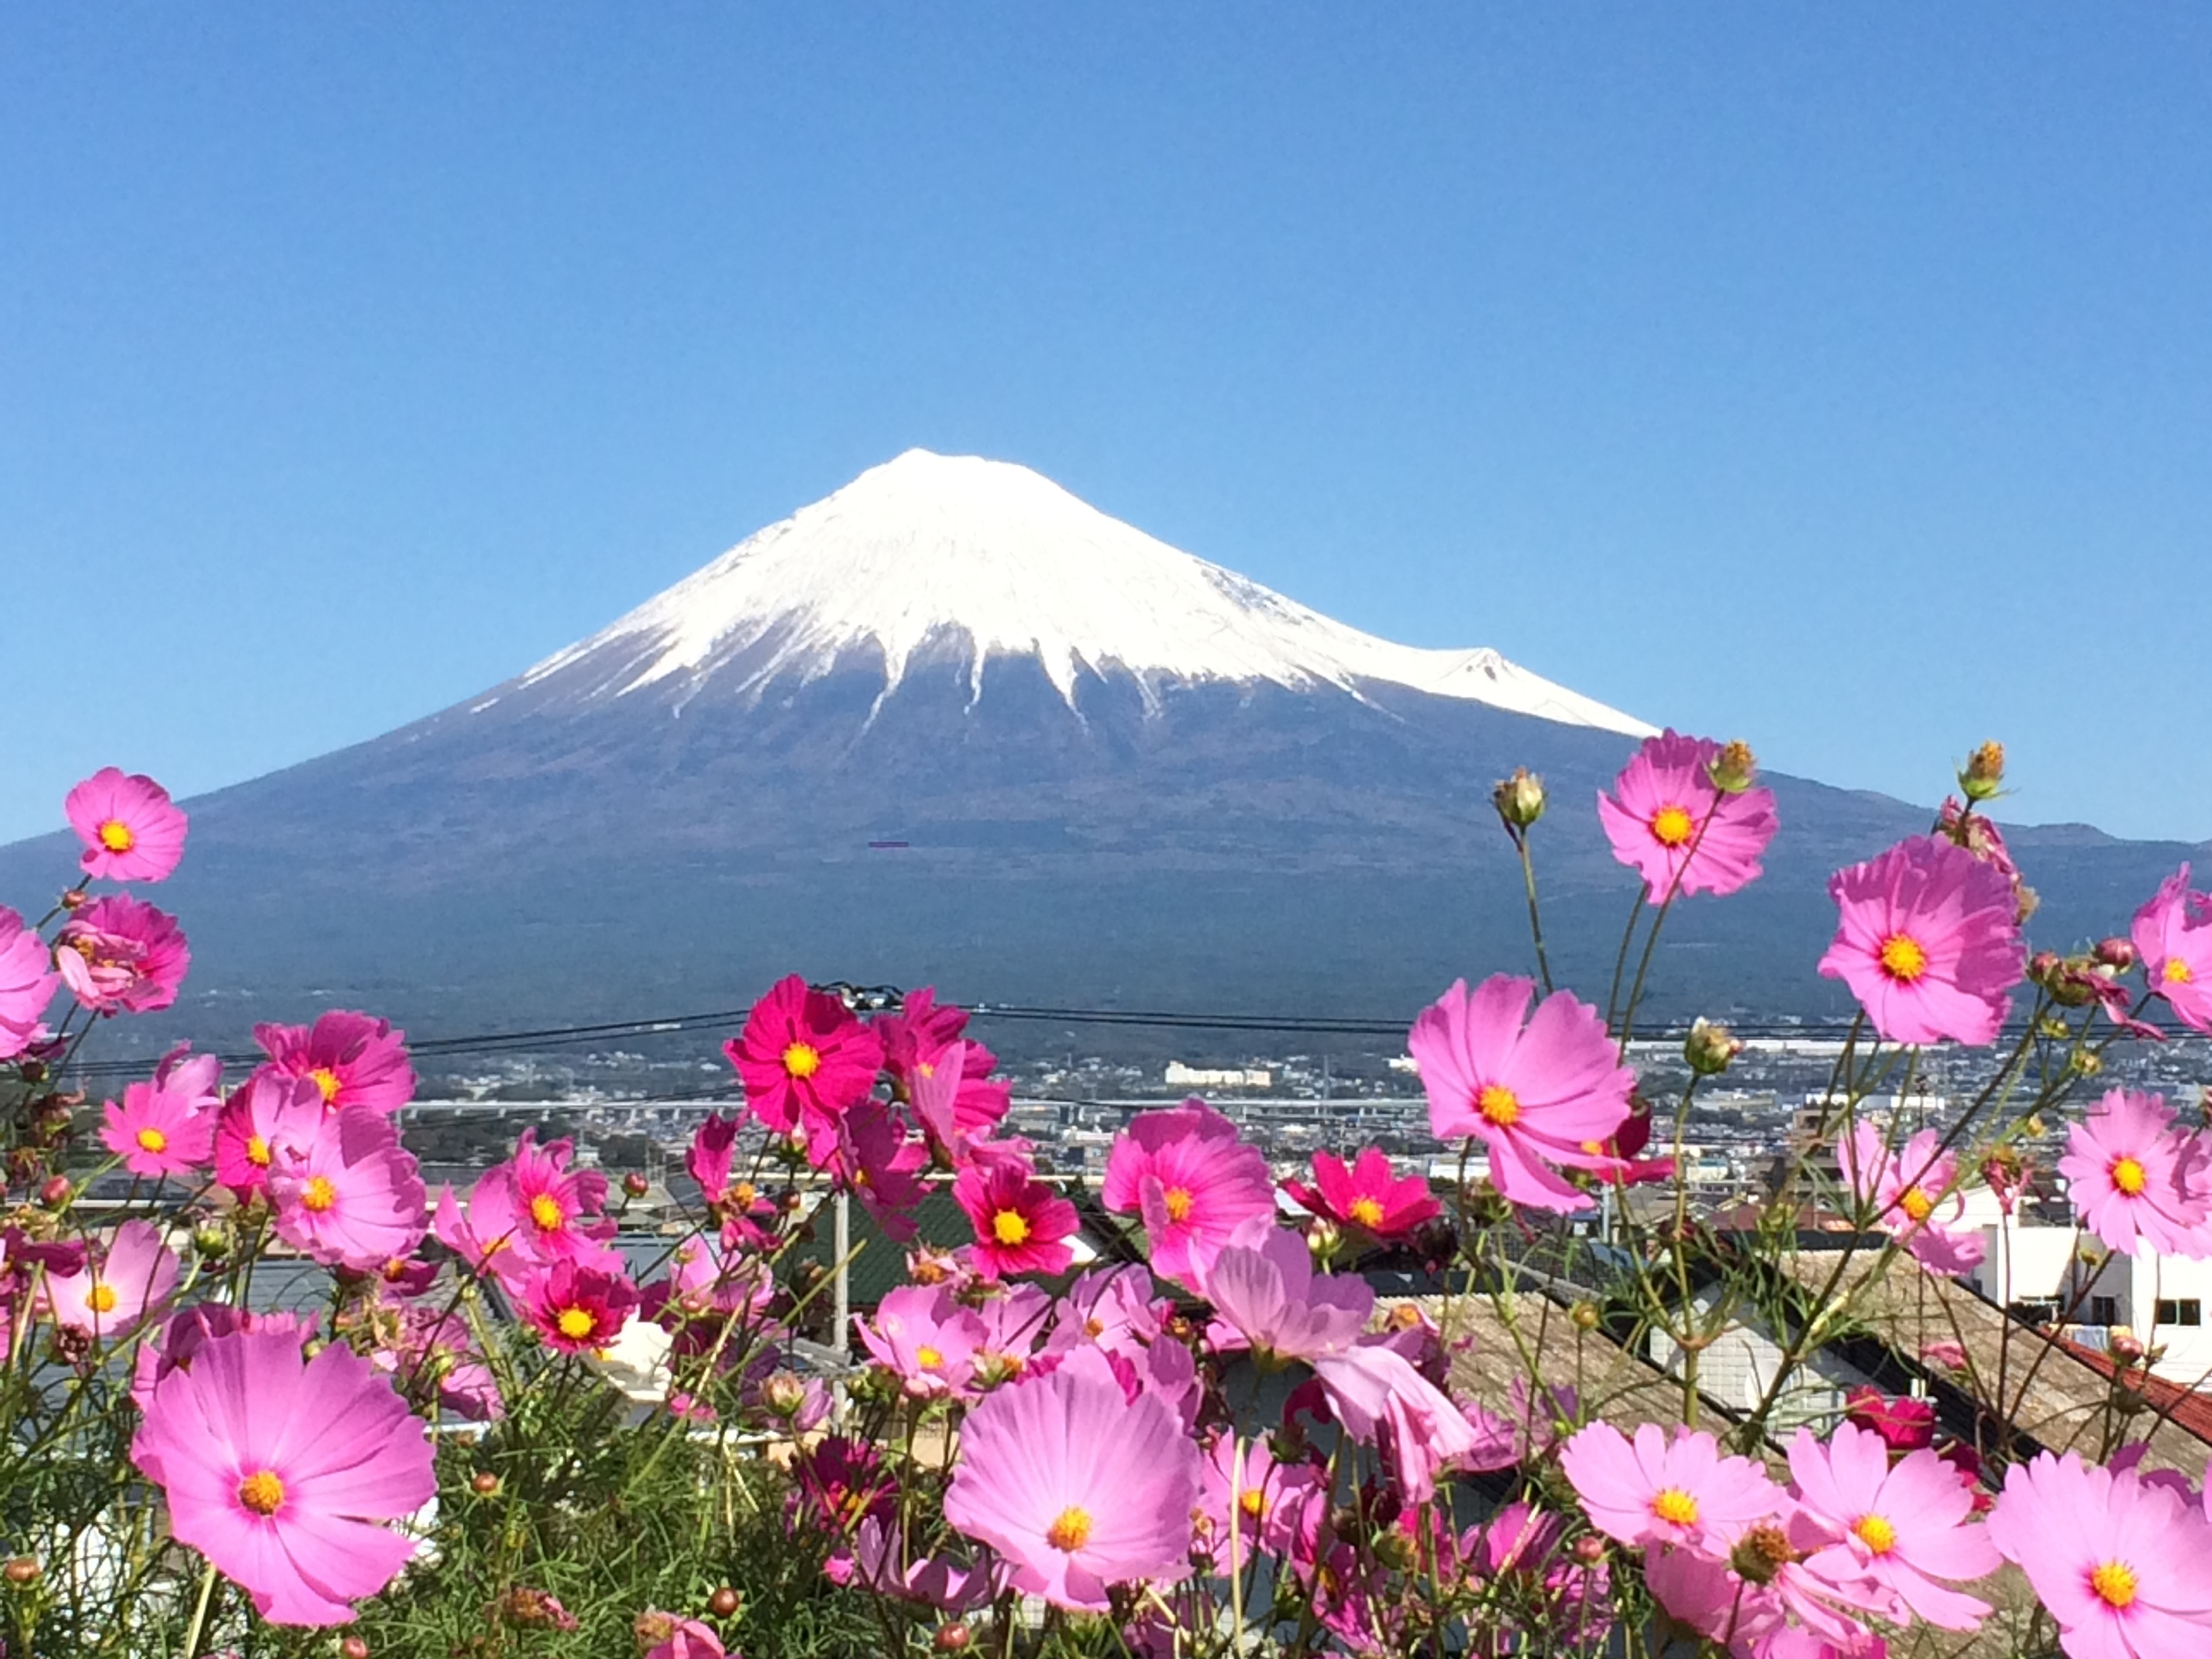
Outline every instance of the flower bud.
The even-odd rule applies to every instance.
[[[498,1475],[489,1471],[479,1471],[471,1475],[470,1484],[471,1491],[478,1496],[488,1497],[495,1495],[499,1492],[501,1484]]]
[[[1756,776],[1756,763],[1753,752],[1747,744],[1737,739],[1726,744],[1706,766],[1707,776],[1715,787],[1724,794],[1740,794],[1753,787]]]
[[[1542,817],[1547,801],[1541,777],[1523,768],[1517,768],[1511,776],[1495,784],[1492,793],[1493,805],[1510,832],[1517,832],[1533,825]]]
[[[1684,1057],[1692,1072],[1700,1076],[1716,1076],[1726,1071],[1734,1060],[1742,1050],[1745,1044],[1725,1026],[1700,1018],[1695,1020],[1684,1044]]]
[[[1595,1304],[1587,1301],[1577,1301],[1570,1310],[1570,1320],[1579,1331],[1590,1332],[1597,1329],[1601,1322],[1601,1313]]]
[[[1377,1530],[1371,1540],[1371,1550],[1377,1562],[1387,1568],[1402,1571],[1413,1563],[1416,1554],[1414,1540],[1395,1526]]]
[[[650,1191],[650,1182],[643,1174],[636,1171],[625,1173],[623,1178],[623,1190],[627,1196],[634,1200],[645,1198]]]
[[[787,1417],[795,1414],[805,1402],[806,1392],[803,1381],[790,1371],[780,1370],[769,1374],[760,1384],[759,1394],[763,1407],[775,1415]]]
[[[370,1647],[365,1639],[356,1635],[343,1638],[339,1645],[339,1652],[343,1659],[369,1659]]]
[[[717,1588],[709,1597],[708,1606],[711,1614],[719,1619],[727,1619],[736,1615],[741,1603],[738,1593],[732,1588],[726,1584]]]
[[[42,1186],[40,1192],[40,1203],[47,1209],[58,1211],[67,1207],[74,1195],[74,1188],[67,1177],[57,1175],[48,1179]]]
[[[2027,978],[2040,985],[2047,985],[2060,975],[2063,964],[2061,957],[2055,952],[2047,950],[2036,951],[2029,959],[2027,969]]]
[[[91,895],[80,887],[71,889],[60,895],[57,902],[60,908],[72,913],[91,902]]]
[[[1989,800],[1999,793],[2002,785],[2005,758],[2002,744],[1990,740],[1973,750],[1959,777],[1960,785],[1967,799],[1977,802]]]
[[[0,1573],[9,1585],[20,1588],[28,1586],[37,1582],[42,1572],[40,1563],[33,1558],[24,1556],[9,1559]]]
[[[2031,1139],[2041,1139],[2048,1132],[2047,1122],[2039,1113],[2031,1113],[2022,1122],[2023,1132]]]
[[[932,1638],[932,1647],[937,1652],[953,1653],[963,1650],[971,1644],[973,1638],[972,1629],[964,1620],[955,1620],[939,1627]]]
[[[1340,1249],[1343,1243],[1342,1231],[1326,1217],[1316,1219],[1307,1236],[1308,1249],[1317,1260],[1325,1264],[1331,1261]]]
[[[2107,1352],[2115,1362],[2123,1366],[2131,1365],[2140,1362],[2145,1356],[2145,1346],[2127,1327],[2112,1327],[2107,1334]]]
[[[2128,971],[2135,966],[2137,959],[2136,952],[2131,940],[2122,937],[2108,937],[2096,944],[2093,954],[2098,963],[2119,972]]]
[[[1780,1528],[1768,1522],[1752,1528],[1741,1535],[1730,1552],[1729,1565],[1747,1583],[1761,1585],[1771,1583],[1783,1567],[1801,1558]]]
[[[1605,1559],[1606,1547],[1604,1538],[1594,1534],[1584,1534],[1577,1539],[1572,1547],[1571,1553],[1577,1563],[1585,1566],[1595,1566]]]
[[[191,1234],[191,1243],[196,1253],[204,1261],[218,1261],[228,1254],[231,1247],[231,1240],[228,1230],[217,1223],[207,1222],[195,1227]]]
[[[2069,1067],[2080,1076],[2089,1078],[2100,1074],[2104,1067],[2103,1059],[2098,1053],[2088,1049],[2081,1049],[2073,1052],[2069,1058]]]

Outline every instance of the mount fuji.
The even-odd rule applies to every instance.
[[[1652,724],[1547,680],[1490,649],[1419,650],[1362,633],[1120,523],[1020,465],[914,450],[752,537],[600,631],[466,702],[375,739],[191,801],[192,848],[159,902],[181,913],[194,943],[194,974],[172,1026],[211,1028],[327,1000],[357,1002],[436,1030],[731,1005],[778,974],[938,986],[960,1000],[1396,1017],[1455,977],[1527,965],[1519,876],[1487,800],[1492,781],[1517,765],[1544,774],[1554,804],[1537,835],[1556,969],[1586,986],[1604,974],[1635,886],[1607,854],[1591,801]],[[1763,881],[1735,899],[1682,906],[1663,963],[1675,1011],[1824,1012],[1841,994],[1810,972],[1832,924],[1826,873],[1928,823],[1925,806],[1773,776],[1784,822]],[[2079,826],[2013,832],[2047,905],[2037,939],[2059,945],[2113,927],[2190,848],[2118,842]],[[0,893],[33,905],[74,871],[65,836],[0,848]]]

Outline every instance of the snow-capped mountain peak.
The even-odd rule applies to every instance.
[[[888,696],[924,652],[964,651],[972,692],[981,696],[984,660],[997,654],[1032,656],[1072,708],[1083,675],[1123,671],[1152,695],[1163,681],[1269,682],[1297,690],[1328,685],[1358,695],[1367,683],[1382,682],[1569,724],[1644,736],[1650,725],[1534,675],[1489,649],[1431,650],[1401,646],[1341,624],[1245,578],[1171,547],[1091,507],[1040,474],[1016,464],[915,450],[868,471],[835,494],[760,532],[598,634],[538,664],[523,677],[526,685],[556,674],[593,701],[661,686],[684,701],[727,671],[741,693],[782,678],[815,679],[854,653],[880,652]]]

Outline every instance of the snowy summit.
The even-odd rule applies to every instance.
[[[760,532],[596,635],[537,665],[522,678],[525,686],[556,673],[592,702],[660,686],[681,702],[726,672],[741,695],[789,678],[805,683],[879,652],[888,696],[917,659],[963,653],[972,694],[981,696],[984,661],[992,655],[1032,656],[1072,708],[1079,677],[1122,671],[1152,695],[1165,681],[1270,682],[1298,690],[1328,686],[1355,695],[1377,682],[1567,724],[1643,736],[1653,726],[1527,672],[1491,649],[1431,650],[1398,645],[1340,623],[1230,571],[1173,548],[1091,507],[1040,474],[1015,464],[915,450],[870,470],[831,495]]]

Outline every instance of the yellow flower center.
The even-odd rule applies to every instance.
[[[259,1167],[268,1168],[272,1163],[271,1151],[267,1139],[257,1133],[248,1135],[244,1154],[249,1162]]]
[[[1499,1128],[1511,1127],[1521,1115],[1521,1105],[1514,1091],[1502,1085],[1492,1085],[1481,1088],[1476,1103],[1479,1114],[1486,1121]]]
[[[583,1307],[570,1307],[562,1310],[557,1315],[556,1324],[561,1334],[570,1340],[580,1340],[591,1335],[596,1326],[596,1320],[592,1312]]]
[[[1679,805],[1663,805],[1654,816],[1650,825],[1652,836],[1662,846],[1671,848],[1681,847],[1691,839],[1694,828],[1694,822],[1689,811]]]
[[[2161,971],[2161,978],[2165,983],[2188,983],[2193,981],[2193,973],[2189,964],[2179,957],[2167,958]]]
[[[1878,960],[1883,971],[1894,981],[1909,985],[1916,981],[1925,972],[1928,960],[1925,949],[1911,936],[1901,933],[1890,935],[1881,943]]]
[[[822,1060],[818,1051],[811,1045],[804,1042],[793,1042],[784,1050],[781,1058],[786,1073],[793,1079],[802,1080],[811,1078],[819,1069]]]
[[[117,854],[128,853],[135,845],[135,834],[129,826],[118,820],[110,820],[100,824],[97,832],[98,840],[106,850]]]
[[[2122,1157],[2113,1161],[2107,1173],[2112,1184],[2119,1192],[2130,1196],[2140,1195],[2147,1186],[2147,1173],[2142,1164],[2133,1157]]]
[[[757,1196],[756,1186],[749,1181],[741,1180],[732,1185],[729,1190],[729,1196],[732,1201],[740,1208],[749,1210],[754,1204]]]
[[[1249,1488],[1240,1493],[1239,1506],[1245,1516],[1255,1522],[1262,1518],[1264,1505],[1263,1493],[1258,1488]]]
[[[1686,1527],[1697,1523],[1700,1509],[1694,1497],[1679,1488],[1669,1487],[1659,1491],[1651,1500],[1650,1510],[1655,1517],[1671,1525]]]
[[[1371,1197],[1363,1196],[1354,1200],[1347,1208],[1348,1218],[1360,1225],[1371,1231],[1379,1228],[1384,1219],[1384,1212],[1379,1201]]]
[[[315,1085],[326,1107],[336,1099],[343,1086],[341,1080],[331,1067],[315,1067],[307,1074]]]
[[[247,1475],[238,1486],[237,1493],[240,1501],[246,1508],[262,1516],[272,1516],[282,1505],[286,1494],[283,1483],[275,1473],[265,1468]]]
[[[1934,1211],[1934,1201],[1921,1188],[1916,1186],[1907,1188],[1898,1200],[1898,1206],[1914,1223],[1924,1222]]]
[[[1062,1510],[1048,1529],[1045,1538],[1050,1546],[1065,1553],[1071,1553],[1084,1547],[1093,1530],[1093,1518],[1086,1510],[1078,1506],[1070,1506]]]
[[[137,1132],[136,1141],[139,1147],[151,1153],[158,1154],[165,1151],[168,1143],[167,1134],[160,1128],[149,1126]]]
[[[1018,1245],[1024,1243],[1030,1235],[1030,1226],[1025,1217],[1012,1210],[1000,1210],[994,1215],[992,1224],[994,1235],[1000,1244],[1009,1246]]]
[[[925,1345],[917,1348],[915,1352],[916,1364],[919,1369],[933,1371],[943,1368],[944,1356],[941,1351],[933,1346]]]
[[[105,1313],[113,1311],[118,1304],[119,1297],[112,1286],[101,1280],[95,1279],[88,1292],[87,1299],[88,1306],[95,1312]]]
[[[1877,1556],[1887,1554],[1894,1548],[1897,1538],[1896,1528],[1887,1518],[1878,1514],[1868,1513],[1852,1524],[1851,1531]]]
[[[551,1231],[562,1228],[566,1218],[558,1202],[549,1194],[540,1194],[532,1199],[529,1207],[532,1221],[540,1231]]]
[[[1166,1189],[1164,1200],[1164,1206],[1170,1220],[1178,1223],[1187,1221],[1192,1212],[1194,1201],[1192,1194],[1186,1188],[1177,1187]],[[1079,1510],[1069,1512],[1081,1514]]]
[[[2114,1609],[2125,1609],[2136,1599],[2138,1582],[2136,1574],[2131,1568],[2118,1561],[2106,1561],[2097,1565],[2090,1571],[2089,1583],[2092,1592]]]
[[[307,1182],[301,1200],[303,1207],[313,1212],[322,1213],[332,1208],[336,1201],[337,1194],[334,1186],[327,1177],[317,1174]]]

